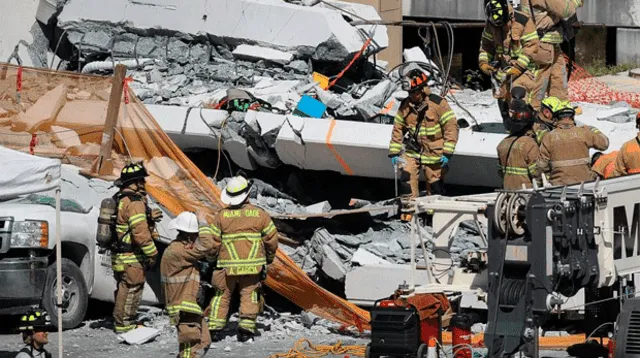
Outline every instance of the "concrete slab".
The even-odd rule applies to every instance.
[[[328,201],[324,201],[315,204],[306,206],[305,209],[308,213],[313,214],[327,213],[327,212],[331,211],[331,206],[329,202]]]
[[[616,31],[616,59],[618,63],[640,63],[640,55],[637,50],[640,45],[640,29],[624,28],[618,28]]]
[[[625,92],[640,93],[640,78],[630,77],[626,72],[622,75],[617,74],[613,75],[602,76],[597,78],[598,80],[603,82],[613,89],[619,91]]]
[[[51,132],[55,134],[53,134],[52,142],[59,148],[67,148],[82,145],[79,135],[75,131],[68,128],[56,126],[51,126]]]
[[[264,47],[243,44],[236,47],[232,53],[236,58],[246,60],[257,61],[261,59],[284,65],[292,61],[293,57],[293,54],[286,52]]]
[[[52,125],[56,120],[58,114],[66,102],[66,88],[62,83],[41,97],[25,112],[20,112],[12,122],[13,127],[21,131],[26,131],[32,133],[41,127],[47,127]]]
[[[38,57],[32,58],[35,53],[30,53],[29,48],[38,47],[36,43],[46,39],[39,38],[39,26],[36,20],[36,15],[40,0],[4,0],[0,2],[0,14],[11,14],[11,16],[4,16],[2,24],[2,40],[0,40],[0,58],[3,62],[8,60],[14,51],[15,47],[18,46],[18,53],[24,66],[41,66],[42,62]],[[45,44],[41,44],[45,50],[48,45],[47,40]],[[14,59],[11,63],[18,64]]]
[[[411,265],[384,264],[382,265],[373,265],[355,268],[347,274],[345,281],[345,294],[347,299],[353,303],[364,306],[372,306],[375,300],[387,297],[394,293],[400,283],[411,283]],[[426,271],[418,270],[416,274],[416,284],[427,284],[428,280]],[[384,279],[379,279],[384,276]]]
[[[352,263],[357,264],[361,266],[366,266],[382,264],[392,264],[392,263],[368,251],[363,248],[359,248],[354,254],[351,260]]]
[[[90,34],[84,38],[85,48],[90,50],[92,38],[100,39],[95,45],[110,43],[114,32],[124,24],[152,35],[156,29],[164,29],[175,32],[185,38],[198,35],[207,34],[218,40],[222,40],[234,45],[244,42],[250,43],[294,53],[299,57],[313,57],[319,59],[338,61],[360,50],[364,42],[358,28],[351,26],[338,11],[320,7],[305,7],[288,3],[278,0],[224,0],[213,2],[205,0],[197,0],[175,4],[166,0],[160,0],[152,2],[132,2],[125,0],[115,0],[107,2],[88,2],[74,1],[67,3],[59,17],[58,27],[69,30],[71,42],[79,42],[83,34]],[[387,46],[388,40],[385,26],[377,26],[373,40],[383,48]],[[361,5],[360,9],[370,8],[375,12],[371,6]],[[314,31],[299,31],[310,27]],[[378,15],[374,20],[381,20]]]
[[[141,327],[120,335],[120,338],[129,344],[134,345],[138,345],[143,344],[149,342],[159,336],[161,332],[157,329],[148,327]]]

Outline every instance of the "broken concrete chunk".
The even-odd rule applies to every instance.
[[[357,264],[361,266],[371,265],[384,264],[391,264],[391,262],[379,257],[363,248],[359,248],[354,254],[350,262]]]
[[[76,94],[75,95],[76,99],[81,100],[87,100],[91,98],[91,93],[85,91],[81,91]]]
[[[232,53],[235,57],[240,59],[254,61],[262,59],[275,63],[282,64],[282,65],[290,63],[294,56],[290,53],[285,52],[269,48],[257,46],[242,44],[237,47]]]
[[[296,60],[284,66],[285,70],[292,70],[297,73],[302,74],[308,74],[309,72],[309,66],[306,61],[300,60]]]
[[[56,126],[51,126],[51,131],[53,134],[52,142],[59,148],[67,148],[76,146],[80,146],[82,144],[79,135],[75,131],[68,128]]]
[[[127,343],[131,345],[138,345],[143,344],[149,342],[161,334],[160,330],[148,327],[141,327],[120,335],[119,337]]]
[[[324,273],[331,278],[338,281],[344,281],[347,271],[342,261],[338,255],[330,246],[325,244],[321,247],[324,254],[322,260],[322,264],[321,268]]]
[[[320,317],[312,313],[307,311],[303,311],[300,316],[302,323],[306,328],[311,328],[319,319],[320,321]]]
[[[327,213],[332,210],[331,209],[331,205],[328,201],[325,201],[311,205],[305,207],[306,211],[311,214],[316,214]]]
[[[32,133],[39,129],[45,129],[55,123],[58,114],[66,102],[66,90],[65,86],[61,84],[38,99],[36,103],[25,112],[21,112],[13,119],[13,129],[19,131],[26,131]]]
[[[635,118],[632,114],[628,107],[614,107],[607,109],[598,111],[597,116],[597,120],[604,120],[615,123],[626,123],[631,121]]]
[[[5,109],[1,108],[0,109],[0,118],[4,118],[8,117],[9,113]]]

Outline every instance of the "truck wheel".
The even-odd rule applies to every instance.
[[[88,303],[88,291],[82,274],[78,266],[69,259],[63,258],[61,262],[62,274],[62,323],[63,329],[71,329],[77,327],[82,321],[86,315]],[[42,305],[50,316],[53,324],[57,325],[58,315],[56,304],[57,294],[56,264],[55,262],[47,268],[47,281],[44,290]]]

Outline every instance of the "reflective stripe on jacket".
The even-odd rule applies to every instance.
[[[616,157],[615,164],[615,175],[620,176],[640,173],[640,146],[638,142],[640,139],[640,132],[637,137],[624,143]]]
[[[116,231],[119,245],[125,249],[112,254],[112,267],[114,271],[119,272],[124,271],[126,265],[142,265],[143,261],[148,257],[154,257],[158,254],[157,249],[153,241],[147,218],[147,212],[146,197],[136,193],[129,189],[123,189],[123,197],[119,200],[116,224]]]
[[[217,213],[212,224],[208,227],[202,228],[200,232],[201,236],[210,237],[218,244],[207,244],[211,247],[215,250],[207,255],[217,255],[217,268],[225,268],[227,275],[245,275],[258,274],[262,266],[270,263],[274,260],[278,244],[278,232],[272,220],[265,211],[251,204],[243,204],[242,206],[223,209]]]
[[[164,252],[160,266],[161,276],[161,281],[165,298],[167,310],[173,325],[179,322],[180,311],[200,315],[204,314],[201,308],[197,303],[197,298],[200,285],[200,274],[198,269],[197,262],[204,257],[196,252],[193,247],[195,245],[179,238],[171,243]]]
[[[513,190],[522,189],[523,184],[527,188],[531,188],[533,185],[532,181],[539,177],[537,166],[537,162],[539,155],[539,146],[528,132],[527,134],[519,137],[515,136],[510,136],[502,140],[499,144],[497,148],[499,163],[499,170],[504,179],[504,189]]]
[[[419,159],[422,165],[439,163],[442,155],[453,155],[458,139],[459,127],[454,113],[446,100],[425,90],[426,97],[424,100],[427,106],[421,113],[423,117],[421,121],[417,137],[421,151],[417,152],[407,148],[406,153],[409,157]],[[403,139],[407,132],[412,136],[416,135],[416,130],[419,120],[419,113],[415,106],[405,99],[396,115],[392,132],[392,138],[389,147],[389,155],[400,155],[403,148]]]
[[[567,20],[576,14],[578,8],[583,7],[583,0],[521,0],[521,10],[531,17],[531,7],[533,7],[535,18],[536,27],[544,34],[540,40],[547,43],[558,44],[562,43],[564,39],[562,27],[559,24],[562,19]]]

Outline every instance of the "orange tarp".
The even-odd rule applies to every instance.
[[[108,77],[85,75],[28,68],[20,69],[14,65],[0,64],[0,145],[41,156],[59,158],[65,163],[72,164],[89,171],[99,152],[112,78]],[[148,193],[175,216],[185,210],[206,212],[210,218],[221,206],[218,189],[185,155],[170,139],[134,94],[130,92],[131,103],[125,104],[123,95],[111,158],[114,164],[113,174],[104,179],[114,179],[129,158],[143,161],[150,175],[147,186]],[[318,286],[285,254],[279,250],[276,260],[269,270],[267,285],[302,308],[327,319],[347,325],[368,328],[369,313],[351,304]]]

